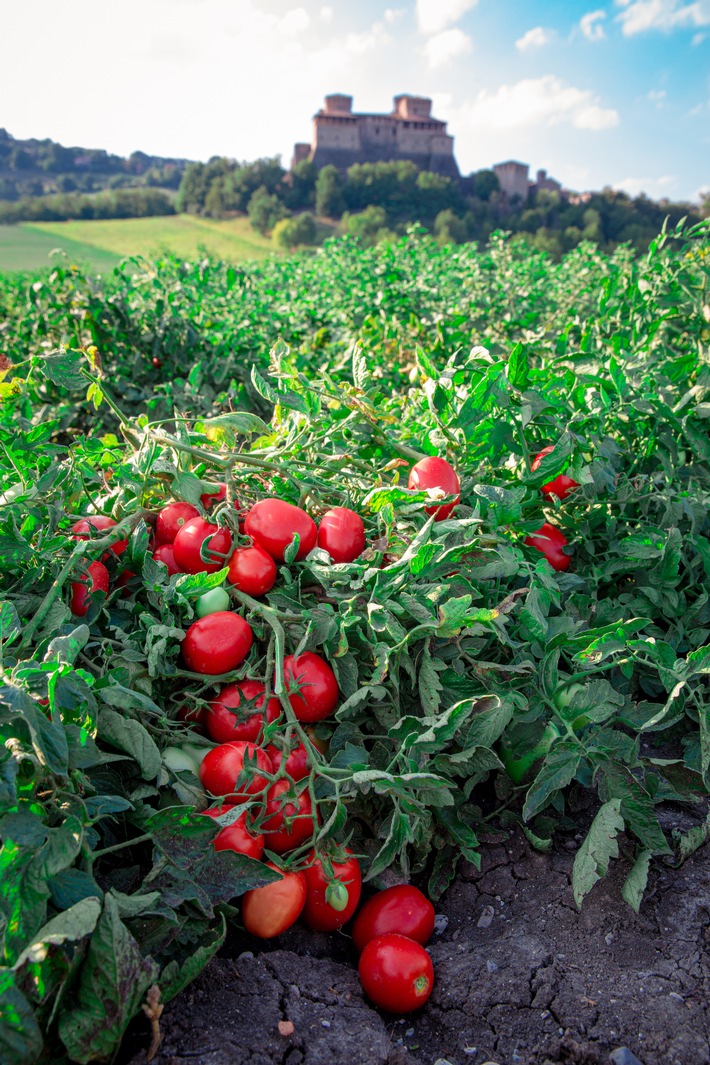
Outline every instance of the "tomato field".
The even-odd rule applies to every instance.
[[[710,229],[704,224],[661,234],[644,258],[623,247],[610,256],[585,243],[558,262],[500,234],[485,248],[443,246],[421,232],[367,250],[349,239],[328,242],[318,254],[233,266],[214,261],[130,260],[99,280],[66,263],[41,276],[0,275],[0,668],[0,936],[0,1060],[9,1063],[111,1061],[141,1009],[158,1025],[161,1007],[195,980],[234,929],[271,939],[299,918],[310,929],[333,932],[354,916],[361,893],[413,879],[436,905],[463,867],[479,867],[490,831],[520,834],[543,855],[574,829],[580,795],[593,806],[574,860],[570,896],[577,908],[606,874],[622,869],[617,902],[638,912],[655,868],[676,869],[707,841],[710,747]],[[434,916],[419,892],[414,915],[395,928],[382,908],[358,920],[373,930],[358,946],[363,987],[375,1004],[394,1013],[422,1008],[437,977],[425,949]],[[660,814],[681,808],[687,827],[669,830]]]

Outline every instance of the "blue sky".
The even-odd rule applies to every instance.
[[[543,169],[577,192],[610,185],[654,197],[693,199],[710,186],[710,0],[545,0],[359,0],[358,4],[301,0],[97,0],[25,0],[3,14],[3,63],[0,69],[0,124],[19,137],[37,136],[125,153],[139,148],[152,153],[206,159],[218,153],[242,159],[280,153],[287,164],[294,141],[310,140],[311,118],[327,92],[351,93],[357,110],[389,111],[393,96],[403,91],[433,97],[435,116],[448,121],[462,173],[514,158]]]

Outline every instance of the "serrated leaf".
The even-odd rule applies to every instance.
[[[643,849],[639,854],[623,885],[622,896],[635,912],[639,913],[641,903],[647,886],[650,863],[652,855],[649,850]]]
[[[40,359],[40,367],[45,376],[55,384],[70,391],[83,390],[87,384],[87,379],[82,371],[86,369],[86,360],[84,354],[80,351],[68,349],[50,353]]]
[[[572,884],[574,899],[579,909],[585,895],[589,892],[596,882],[606,875],[610,860],[618,857],[619,852],[618,848],[617,835],[624,830],[624,820],[620,812],[620,799],[611,799],[600,808],[583,843],[578,851],[573,865]]]
[[[523,810],[523,817],[526,822],[530,820],[550,802],[556,793],[568,785],[574,779],[581,760],[581,754],[578,747],[570,747],[563,744],[556,744],[548,754],[533,783],[528,790]]]
[[[105,707],[100,712],[98,728],[99,736],[106,741],[132,757],[139,766],[143,779],[152,780],[156,778],[161,768],[162,760],[158,747],[144,726],[138,721],[124,717],[116,712]]]
[[[176,961],[171,961],[162,972],[160,981],[162,1002],[168,1002],[173,998],[198,976],[223,944],[226,937],[227,925],[225,915],[220,913],[220,927],[185,960],[180,964]]]

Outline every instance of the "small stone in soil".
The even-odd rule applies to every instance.
[[[434,929],[434,933],[438,935],[442,934],[448,926],[449,922],[449,918],[443,914],[438,914],[435,916]]]
[[[477,923],[478,928],[487,928],[492,924],[495,914],[493,907],[489,905],[484,907]]]
[[[621,1047],[614,1050],[610,1056],[610,1062],[614,1065],[642,1065],[641,1061],[637,1058],[629,1048],[625,1047]]]

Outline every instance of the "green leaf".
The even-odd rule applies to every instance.
[[[21,624],[20,619],[14,606],[8,602],[0,603],[0,642],[9,645],[21,629]]]
[[[52,919],[34,936],[32,941],[20,954],[15,964],[15,969],[19,969],[25,964],[43,961],[48,945],[58,946],[68,941],[74,942],[91,934],[95,927],[102,909],[100,899],[90,897],[80,901]]]
[[[123,716],[116,712],[104,707],[99,717],[98,734],[104,740],[132,757],[140,767],[141,775],[145,780],[152,780],[156,778],[161,768],[162,761],[159,749],[144,726],[137,721]]]
[[[617,835],[624,830],[624,820],[620,812],[620,799],[612,799],[603,805],[598,812],[582,845],[576,855],[573,867],[572,880],[573,893],[576,904],[580,908],[584,897],[599,880],[607,873],[610,860],[619,856]]]
[[[522,343],[518,342],[513,348],[508,357],[508,378],[512,386],[520,391],[524,391],[527,387],[530,373],[530,365],[525,347]]]
[[[624,883],[622,890],[622,896],[627,903],[638,914],[644,893],[647,886],[651,856],[651,851],[642,848]]]
[[[523,817],[526,822],[547,806],[557,792],[564,788],[574,779],[581,761],[581,753],[579,747],[566,745],[563,740],[551,749],[527,794],[523,810]]]
[[[84,355],[81,351],[60,349],[47,355],[40,359],[40,367],[45,376],[55,384],[70,391],[83,390],[87,384],[87,378],[82,371],[86,370],[86,360]]]
[[[224,914],[220,914],[220,925],[181,965],[176,961],[172,961],[166,966],[161,975],[160,982],[162,1003],[168,1002],[178,994],[199,975],[221,947],[226,937],[227,923]]]
[[[197,430],[202,432],[210,441],[222,446],[235,448],[238,435],[248,435],[256,433],[266,435],[271,432],[270,427],[260,418],[255,414],[244,411],[238,411],[201,421],[196,424]]]
[[[158,979],[159,967],[151,957],[143,958],[137,943],[118,915],[117,902],[106,894],[102,913],[91,939],[78,990],[78,1006],[61,1014],[59,1021],[59,1034],[72,1059],[81,1064],[113,1056],[131,1019],[138,1010],[147,990]]]
[[[0,968],[0,1060],[5,1065],[35,1065],[43,1051],[43,1037],[30,1005],[15,983],[15,975],[10,969]]]

